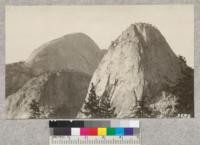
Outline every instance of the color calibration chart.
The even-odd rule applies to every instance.
[[[49,121],[50,132],[49,143],[51,145],[73,145],[77,144],[86,145],[94,144],[101,145],[117,145],[115,144],[124,145],[128,144],[135,145],[140,145],[141,143],[141,137],[139,121],[137,120],[53,120]]]

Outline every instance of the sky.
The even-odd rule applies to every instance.
[[[47,42],[60,37],[69,33],[82,32],[90,36],[97,44],[102,49],[107,49],[111,42],[117,38],[123,31],[133,23],[142,22],[149,23],[157,27],[164,36],[171,47],[175,54],[184,56],[186,59],[188,64],[192,67],[194,66],[194,10],[192,5],[145,5],[119,6],[114,6],[6,6],[6,63],[9,63],[26,60],[30,55],[32,51]]]

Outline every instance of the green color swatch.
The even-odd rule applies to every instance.
[[[115,128],[107,128],[107,135],[115,135]]]

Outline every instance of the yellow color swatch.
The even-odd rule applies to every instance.
[[[106,136],[107,132],[107,128],[98,128],[98,136]]]

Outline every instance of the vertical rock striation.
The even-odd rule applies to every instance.
[[[91,84],[94,84],[96,95],[101,98],[106,91],[108,93],[110,98],[112,107],[115,108],[115,113],[117,114],[117,118],[138,117],[137,115],[138,108],[143,108],[143,109],[140,113],[145,110],[144,108],[147,108],[147,115],[140,115],[139,117],[167,117],[167,115],[163,115],[161,109],[158,104],[162,99],[166,97],[170,100],[173,98],[181,99],[181,96],[177,96],[168,88],[172,88],[176,86],[180,79],[184,78],[183,70],[188,68],[174,53],[165,39],[158,29],[153,26],[149,24],[141,23],[136,23],[128,27],[116,40],[112,42],[106,54],[101,61],[98,67],[94,73],[89,87],[88,92],[86,99],[87,100],[89,96],[89,92],[91,88]],[[83,113],[85,110],[84,103],[82,108],[77,117],[80,118],[88,118],[88,116]],[[178,111],[174,111],[171,116],[175,117],[177,115]],[[190,99],[194,98],[190,95]]]

